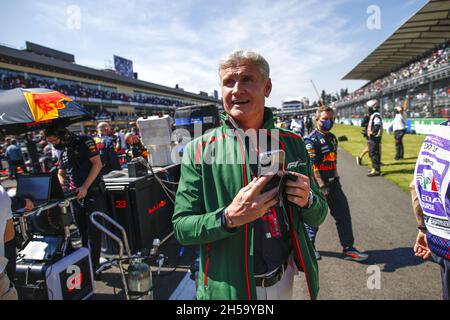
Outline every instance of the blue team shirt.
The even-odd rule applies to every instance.
[[[94,142],[95,142],[99,153],[101,158],[103,167],[102,168],[101,174],[104,175],[114,170],[121,170],[121,167],[115,148],[116,141],[112,137],[106,136],[98,136],[94,138]]]
[[[100,155],[93,139],[87,136],[83,135],[81,136],[75,136],[67,147],[62,150],[60,158],[60,168],[64,170],[69,181],[70,189],[80,188],[89,175],[92,165],[91,158]],[[92,184],[91,187],[98,186],[100,174]]]

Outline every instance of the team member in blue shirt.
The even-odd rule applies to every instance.
[[[114,170],[121,170],[121,167],[116,150],[115,149],[116,141],[112,138],[111,133],[111,128],[107,122],[100,122],[97,126],[98,135],[94,139],[102,161],[103,167],[100,175],[105,175]]]
[[[334,112],[332,108],[325,106],[321,106],[316,113],[316,120],[317,128],[310,133],[305,139],[306,148],[310,157],[315,179],[327,201],[331,214],[336,221],[337,230],[343,250],[343,255],[344,259],[356,261],[363,261],[368,259],[368,255],[360,252],[354,247],[354,240],[349,205],[340,183],[337,168],[337,147],[338,143],[336,138],[330,131],[332,128],[334,120]],[[307,226],[308,233],[311,241],[314,246],[318,228]],[[316,258],[321,259],[320,254],[316,250]]]

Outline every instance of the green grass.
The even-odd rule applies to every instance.
[[[382,176],[388,180],[399,186],[402,190],[407,191],[413,176],[416,160],[425,136],[426,135],[418,135],[406,134],[403,140],[405,151],[404,160],[394,161],[395,153],[395,149],[394,134],[388,134],[384,130],[382,141],[382,163],[385,165],[381,167]],[[340,125],[336,124],[333,128],[333,132],[337,137],[346,136],[348,141],[339,142],[339,146],[355,157],[360,154],[367,143],[361,134],[361,127],[345,125]],[[364,156],[362,163],[370,169],[371,162],[368,154]]]

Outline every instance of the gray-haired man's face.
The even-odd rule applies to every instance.
[[[223,68],[219,71],[224,107],[225,111],[237,121],[242,124],[249,123],[256,118],[260,118],[264,111],[265,97],[269,96],[272,87],[270,79],[265,80],[262,75],[259,66],[253,63],[247,62],[243,62],[237,65]]]

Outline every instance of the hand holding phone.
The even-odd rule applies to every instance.
[[[274,150],[260,153],[258,159],[258,177],[265,176],[272,176],[272,178],[264,187],[261,192],[262,193],[266,192],[274,188],[279,187],[282,175],[278,174],[284,172],[285,152],[282,150]]]
[[[286,176],[287,178],[285,184],[284,182],[283,187],[285,194],[285,200],[293,203],[301,207],[305,207],[308,203],[310,198],[310,182],[309,177],[299,173],[295,172],[290,172]]]
[[[270,178],[267,176],[263,176],[258,178],[254,178],[250,183],[241,189],[235,197],[230,205],[226,208],[226,212],[224,212],[226,221],[226,226],[231,228],[238,227],[258,219],[266,213],[268,209],[276,205],[279,201],[276,188],[268,192],[262,193],[263,188]]]

